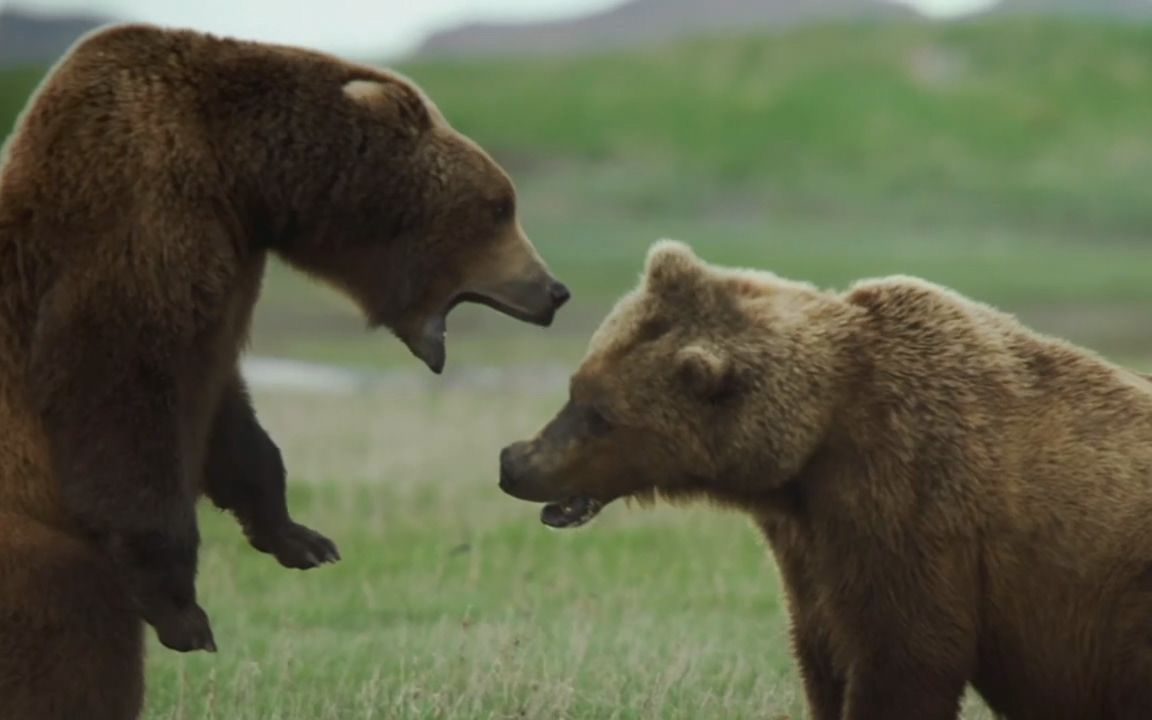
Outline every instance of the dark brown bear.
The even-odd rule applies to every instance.
[[[538,437],[503,450],[501,487],[518,498],[547,503],[542,520],[560,527],[583,524],[606,504],[621,497],[704,498],[751,512],[770,543],[788,596],[795,653],[815,720],[953,720],[969,683],[999,715],[1014,720],[1138,720],[1152,718],[1152,388],[1146,379],[1069,344],[1032,332],[1009,316],[925,281],[900,277],[862,282],[840,294],[764,273],[709,266],[681,244],[662,243],[650,253],[644,283],[622,300],[593,337],[588,355],[572,378],[570,401]]]
[[[41,85],[4,152],[0,189],[0,718],[135,718],[141,702],[141,615],[154,626],[163,644],[179,650],[214,649],[212,634],[195,594],[198,536],[194,503],[201,493],[235,514],[253,545],[290,567],[305,568],[338,557],[332,542],[292,521],[286,508],[281,455],[254,416],[237,364],[269,252],[343,290],[361,306],[373,325],[389,328],[436,372],[444,365],[444,317],[458,301],[481,301],[526,321],[547,325],[569,294],[550,274],[518,226],[513,185],[487,154],[453,129],[413,84],[393,74],[308,51],[132,24],[99,31],[80,41]]]

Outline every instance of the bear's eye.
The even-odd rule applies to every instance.
[[[599,435],[608,432],[611,428],[611,424],[602,412],[595,407],[588,406],[585,411],[585,419],[589,433],[593,435]]]
[[[510,198],[504,198],[496,201],[493,205],[493,217],[497,223],[505,223],[511,221],[515,212],[515,202]]]

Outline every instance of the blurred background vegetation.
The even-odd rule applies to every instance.
[[[494,487],[498,447],[535,431],[558,406],[589,334],[616,297],[635,282],[646,247],[660,236],[686,240],[710,261],[759,267],[836,288],[866,276],[901,272],[923,276],[1013,311],[1036,328],[1080,341],[1127,365],[1152,366],[1152,4],[1137,0],[1015,0],[976,15],[941,23],[868,0],[633,0],[591,16],[534,25],[467,25],[437,33],[410,55],[388,63],[423,85],[453,123],[492,152],[519,185],[524,226],[556,273],[573,288],[574,298],[551,330],[528,327],[483,309],[462,307],[451,317],[448,372],[435,379],[386,334],[368,334],[349,303],[276,264],[258,310],[253,350],[259,358],[323,364],[333,372],[318,379],[357,393],[305,395],[282,366],[251,365],[262,415],[287,455],[296,514],[335,536],[345,560],[296,579],[246,547],[230,521],[207,514],[201,596],[223,641],[219,657],[181,656],[151,647],[149,718],[763,718],[802,713],[780,596],[754,531],[710,509],[632,512],[616,507],[575,535],[542,533],[531,508],[504,498]],[[5,134],[59,48],[36,52],[32,33],[0,14],[0,135]],[[357,384],[366,379],[393,379],[379,388]]]

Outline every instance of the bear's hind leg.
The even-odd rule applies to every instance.
[[[0,514],[0,669],[0,720],[135,720],[141,712],[143,688],[143,625],[118,581],[111,561],[84,542],[19,515]]]

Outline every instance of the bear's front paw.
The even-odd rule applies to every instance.
[[[203,609],[197,603],[185,608],[163,613],[149,621],[153,626],[161,643],[167,648],[181,652],[202,650],[215,653],[217,649],[208,617]]]
[[[251,545],[258,550],[271,554],[285,567],[297,569],[306,569],[340,560],[340,555],[335,544],[323,535],[304,526],[289,521],[289,523],[270,532],[254,533],[250,538]]]

